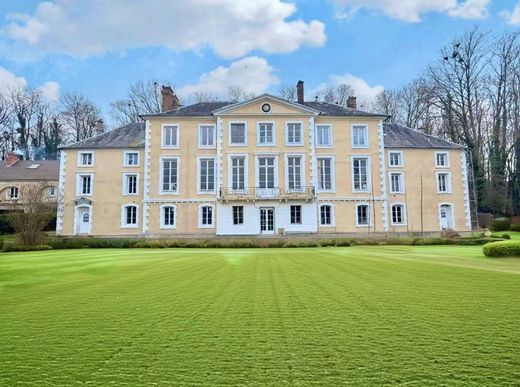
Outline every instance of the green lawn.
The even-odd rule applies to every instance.
[[[256,385],[260,386],[309,385],[402,385],[425,386],[454,385],[467,386],[518,385],[520,378],[520,258],[484,259],[480,247],[442,246],[358,246],[342,248],[221,250],[174,249],[168,250],[82,250],[0,254],[0,386],[29,385]]]

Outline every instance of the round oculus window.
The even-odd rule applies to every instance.
[[[271,105],[267,103],[263,103],[265,104],[262,104],[261,108],[262,112],[267,113],[269,113],[271,110]]]

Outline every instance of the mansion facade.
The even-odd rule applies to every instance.
[[[357,110],[354,97],[349,99],[348,107],[314,101],[303,101],[303,83],[299,83],[297,103],[266,94],[244,102],[204,102],[182,107],[169,87],[163,87],[163,113],[142,115],[143,122],[130,124],[62,148],[60,162],[57,234],[64,235],[129,236],[159,237],[229,235],[265,235],[418,232],[438,232],[444,229],[468,232],[471,228],[465,149],[461,146],[387,121],[387,116]]]

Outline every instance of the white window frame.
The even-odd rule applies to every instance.
[[[285,124],[285,145],[288,146],[303,146],[304,144],[304,125],[302,121],[286,121]],[[289,142],[289,125],[292,124],[298,124],[300,125],[301,137],[300,135],[301,141],[297,143],[293,141],[293,143]]]
[[[319,123],[315,124],[315,140],[316,148],[332,148],[334,143],[333,140],[333,134],[332,125],[327,123]],[[320,126],[324,126],[329,128],[330,138],[330,144],[328,145],[322,145],[318,143],[318,137],[319,139],[318,132],[318,127],[322,127]]]
[[[258,121],[256,124],[256,130],[257,146],[275,146],[276,144],[276,125],[274,121]],[[272,142],[266,142],[264,143],[260,142],[260,125],[262,125],[263,124],[268,124],[272,125]]]
[[[278,169],[278,154],[269,154],[265,153],[267,154],[257,154],[255,158],[256,159],[255,172],[255,187],[259,189],[259,159],[262,158],[274,158],[274,187],[273,189],[279,188]],[[267,189],[272,189],[270,188],[264,188]]]
[[[244,158],[244,190],[247,190],[249,186],[248,173],[248,154],[244,153],[242,154],[228,154],[228,189],[232,190],[233,184],[233,173],[232,158],[238,157],[243,158]],[[235,190],[240,192],[240,189]]]
[[[304,223],[304,218],[303,214],[304,210],[304,206],[301,204],[290,204],[289,207],[289,224],[292,225],[303,225]],[[300,218],[300,222],[292,222],[292,207],[299,207],[300,209],[300,214],[299,212]]]
[[[160,221],[159,228],[162,229],[175,229],[177,225],[177,206],[174,204],[164,204],[160,206]],[[172,207],[174,210],[174,224],[172,225],[166,225],[164,222],[164,211],[166,207]]]
[[[333,155],[320,155],[316,157],[317,184],[316,191],[320,193],[335,193],[335,156]],[[320,186],[319,165],[319,160],[321,159],[331,159],[331,188],[329,189],[321,189]]]
[[[161,149],[179,149],[180,131],[180,125],[177,123],[163,123],[161,126]],[[176,145],[166,145],[165,142],[165,128],[167,127],[176,127]]]
[[[434,163],[436,168],[450,168],[450,156],[448,151],[435,151],[434,154]],[[446,155],[446,165],[439,165],[437,162],[437,155],[440,155],[438,154],[442,154]]]
[[[132,228],[138,228],[139,226],[139,204],[129,203],[121,206],[121,228],[129,229]],[[135,207],[136,209],[136,223],[134,224],[130,224],[126,223],[126,208],[128,208],[129,207]]]
[[[242,147],[247,146],[248,142],[248,128],[247,121],[229,121],[228,126],[228,146],[233,147]],[[232,123],[233,124],[243,124],[245,133],[244,134],[244,142],[242,143],[232,143],[231,130]]]
[[[198,127],[198,147],[202,149],[215,149],[216,147],[216,128],[215,124],[199,124]],[[213,144],[211,145],[203,145],[202,142],[202,131],[203,127],[210,127],[212,128],[213,140]]]
[[[391,225],[397,227],[407,226],[407,208],[405,203],[399,202],[392,202],[390,206],[390,212],[389,214]],[[393,219],[393,207],[395,206],[402,206],[402,216],[403,222],[401,223],[395,223]]]
[[[240,226],[245,224],[245,207],[243,204],[240,204],[236,205],[232,205],[231,210],[232,220],[232,225],[235,226]],[[242,209],[242,222],[238,223],[235,223],[234,211],[234,207],[241,207]]]
[[[217,164],[216,157],[208,156],[198,156],[197,159],[197,194],[211,194],[216,192],[217,178],[216,173],[217,175]],[[201,175],[201,161],[203,160],[213,160],[214,165],[213,176],[214,179],[213,184],[213,189],[211,190],[203,190],[201,187],[201,183],[200,179]]]
[[[355,204],[355,221],[356,227],[370,227],[372,224],[372,219],[371,208],[370,203],[366,202],[360,202]],[[367,206],[367,211],[368,223],[366,224],[360,224],[358,221],[358,207],[360,207],[361,206]]]
[[[198,221],[198,227],[201,228],[215,228],[215,206],[211,204],[201,204],[200,206],[199,204]],[[211,224],[204,225],[202,221],[203,219],[203,208],[205,207],[210,207],[212,212]]]
[[[451,172],[447,171],[443,171],[441,172],[436,172],[436,182],[435,180],[436,186],[437,194],[451,194],[452,192],[452,179]],[[445,191],[440,191],[439,188],[439,176],[442,175],[447,175],[447,190]]]
[[[140,174],[138,173],[133,172],[129,172],[127,173],[123,173],[122,176],[123,181],[122,186],[122,195],[125,196],[135,196],[139,195],[140,189],[139,190],[140,184]],[[130,176],[136,176],[136,193],[129,193],[128,190],[128,184],[127,177]]]
[[[288,154],[285,154],[285,187],[286,191],[299,191],[295,188],[291,189],[289,187],[289,164],[288,162],[290,157],[297,157],[301,159],[300,170],[300,176],[301,186],[300,191],[306,190],[305,189],[306,184],[305,179],[305,154],[303,153],[292,153]]]
[[[355,123],[351,125],[351,142],[352,148],[357,149],[365,149],[369,148],[370,143],[369,140],[369,131],[368,124],[356,123]],[[363,127],[366,135],[366,144],[364,145],[358,145],[354,144],[354,128],[356,127]]]
[[[405,192],[405,179],[404,172],[389,172],[388,175],[389,181],[389,185],[390,193],[395,194],[404,194]],[[392,175],[399,175],[400,177],[400,190],[398,191],[394,191],[392,185]]]
[[[370,155],[362,154],[356,154],[351,156],[351,172],[352,188],[352,192],[355,193],[367,193],[371,191],[371,182],[372,172],[371,161],[371,157]],[[365,189],[356,189],[355,187],[354,174],[354,159],[358,159],[356,158],[363,158],[367,159],[367,188]]]
[[[76,196],[92,196],[94,192],[94,173],[76,173]],[[81,184],[81,177],[83,176],[90,176],[91,180],[90,189],[90,193],[88,194],[84,194],[82,193]]]
[[[453,225],[452,230],[456,230],[456,221],[455,210],[455,206],[453,203],[449,202],[441,202],[439,203],[438,204],[438,216],[439,228],[442,232],[441,212],[442,206],[446,205],[450,206],[451,210],[452,220]]]
[[[404,161],[403,157],[404,157],[403,151],[389,151],[388,154],[388,164],[389,168],[402,168],[404,165]],[[398,165],[392,165],[391,162],[391,155],[394,154],[399,154],[400,156],[399,155],[400,164]]]
[[[123,166],[125,167],[129,167],[131,168],[140,166],[140,162],[141,156],[140,158],[140,153],[138,150],[132,151],[134,150],[127,150],[123,152]],[[131,154],[137,154],[137,164],[128,164],[127,156]]]
[[[325,202],[321,202],[323,203],[319,203],[318,209],[318,213],[319,223],[320,227],[335,227],[335,207],[333,203]],[[331,223],[329,224],[323,224],[321,221],[321,207],[323,206],[329,206],[331,210]]]
[[[77,162],[77,166],[80,167],[94,167],[95,165],[95,152],[93,151],[79,151],[78,153]],[[83,164],[82,161],[83,155],[88,155],[86,154],[90,154],[92,158],[92,163],[90,164]]]
[[[180,157],[176,156],[163,156],[159,158],[160,165],[159,170],[159,194],[162,195],[179,195],[180,191],[180,161],[181,163]],[[176,191],[164,191],[163,188],[163,160],[165,160],[166,159],[176,159],[177,161],[177,187]]]
[[[8,200],[18,200],[20,196],[20,191],[19,187],[15,186],[11,186],[8,188],[7,195]],[[16,190],[16,195],[14,196],[12,196],[12,191],[15,190]]]

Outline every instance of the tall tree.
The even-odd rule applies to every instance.
[[[100,111],[91,101],[81,94],[75,93],[64,93],[61,98],[61,119],[70,140],[76,142],[91,137],[95,134],[96,123],[101,117]]]

